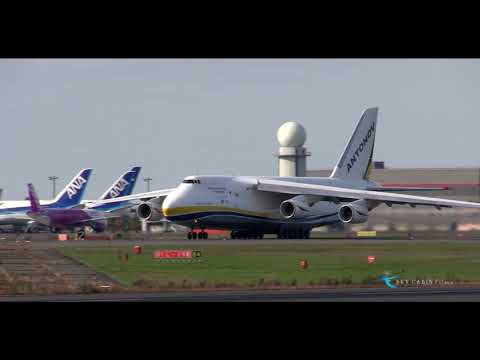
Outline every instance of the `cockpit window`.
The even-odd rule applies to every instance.
[[[183,180],[182,183],[196,184],[200,184],[200,180]]]

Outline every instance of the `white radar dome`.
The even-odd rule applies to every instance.
[[[302,125],[296,122],[287,122],[280,127],[277,132],[277,141],[281,147],[298,147],[303,146],[306,140],[306,132]]]

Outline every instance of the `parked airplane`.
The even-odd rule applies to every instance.
[[[368,178],[371,170],[378,113],[378,107],[365,110],[356,128],[333,171],[329,177],[208,176],[188,176],[177,188],[155,191],[118,198],[113,201],[142,200],[137,209],[137,215],[142,220],[155,220],[163,217],[175,223],[189,227],[202,229],[198,238],[208,238],[205,228],[232,230],[231,238],[262,238],[265,233],[276,234],[278,238],[309,238],[311,229],[319,226],[341,222],[348,224],[365,223],[368,219],[368,212],[383,203],[390,207],[394,204],[408,205],[412,207],[419,205],[432,206],[438,208],[461,207],[480,208],[480,203],[469,202],[401,194],[391,191],[411,191],[413,188],[386,188]],[[196,238],[196,234],[190,231],[187,238]],[[106,200],[102,203],[109,203],[113,200]]]
[[[98,200],[102,200],[111,199],[120,196],[126,196],[131,194],[135,186],[141,167],[133,167],[132,169],[124,173],[100,196]],[[86,200],[80,201],[83,193],[76,196],[75,201],[69,202],[65,205],[62,201],[50,203],[42,200],[41,205],[46,205],[51,208],[85,208],[108,212],[115,212],[132,207],[131,203],[126,201],[100,205],[96,205],[94,200]],[[15,227],[24,229],[28,232],[35,230],[38,224],[25,213],[30,209],[29,201],[21,201],[22,208],[16,208],[0,216],[0,225],[14,225]],[[5,204],[14,204],[19,203],[7,201]],[[71,183],[82,183],[74,179]],[[68,185],[62,192],[67,192]],[[61,194],[56,197],[61,199]],[[84,176],[81,171],[80,176]],[[2,210],[0,207],[0,215]],[[89,173],[86,179],[88,180]],[[7,209],[2,209],[6,211]]]
[[[96,210],[88,209],[60,208],[46,207],[41,205],[32,184],[28,184],[30,206],[30,210],[26,214],[37,222],[55,229],[70,229],[91,227],[94,231],[101,232],[107,228],[107,219],[106,212]]]
[[[123,196],[127,196],[131,194],[135,186],[139,174],[141,170],[141,167],[133,167],[131,170],[126,172],[119,177],[97,200],[103,200],[112,199]],[[109,212],[118,211],[123,209],[132,207],[131,203],[127,201],[110,203],[108,204],[96,204],[96,200],[83,200],[81,203],[85,208]]]
[[[123,173],[97,200],[113,199],[120,196],[126,196],[131,194],[135,186],[141,167],[134,167],[129,171]],[[104,212],[120,214],[130,210],[133,206],[130,202],[126,201],[99,205],[95,204],[95,200],[84,200],[78,205],[71,208],[74,209],[91,209]],[[36,226],[36,222],[32,219],[27,230],[27,231]],[[60,229],[53,228],[52,230],[56,231]]]
[[[90,177],[92,169],[82,169],[53,200],[41,200],[40,204],[47,208],[68,208],[73,207],[79,204],[82,198]],[[17,228],[23,228],[29,224],[32,220],[26,213],[30,208],[29,200],[23,200],[19,201],[0,201],[0,226],[5,225],[12,225]]]

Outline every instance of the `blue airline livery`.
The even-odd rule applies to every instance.
[[[123,174],[113,183],[111,187],[106,190],[97,201],[100,200],[107,200],[130,195],[134,188],[139,174],[142,168],[137,166],[128,171]],[[131,207],[133,205],[127,201],[122,201],[105,204],[95,204],[95,201],[84,201],[85,207],[91,209],[107,212],[111,212],[123,209],[127,207]]]

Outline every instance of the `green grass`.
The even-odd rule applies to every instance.
[[[160,247],[144,246],[142,254],[138,255],[133,254],[130,247],[88,248],[64,248],[60,249],[65,255],[73,257],[99,271],[104,273],[126,286],[131,286],[137,281],[155,282],[159,286],[172,287],[201,287],[223,287],[229,285],[241,286],[288,285],[296,284],[300,286],[324,284],[362,284],[368,279],[376,278],[385,272],[400,273],[402,279],[432,279],[476,282],[480,282],[480,244],[413,243],[401,242],[396,244],[339,244],[290,244],[252,245],[247,243],[240,245],[220,244],[192,247],[202,251],[201,263],[166,262],[153,259],[153,251]],[[299,261],[306,258],[309,263],[308,269],[300,269]],[[376,255],[376,262],[371,265],[367,263],[367,255]],[[117,257],[120,253],[129,255],[128,261],[121,260]],[[168,246],[169,249],[182,248],[186,247]]]

